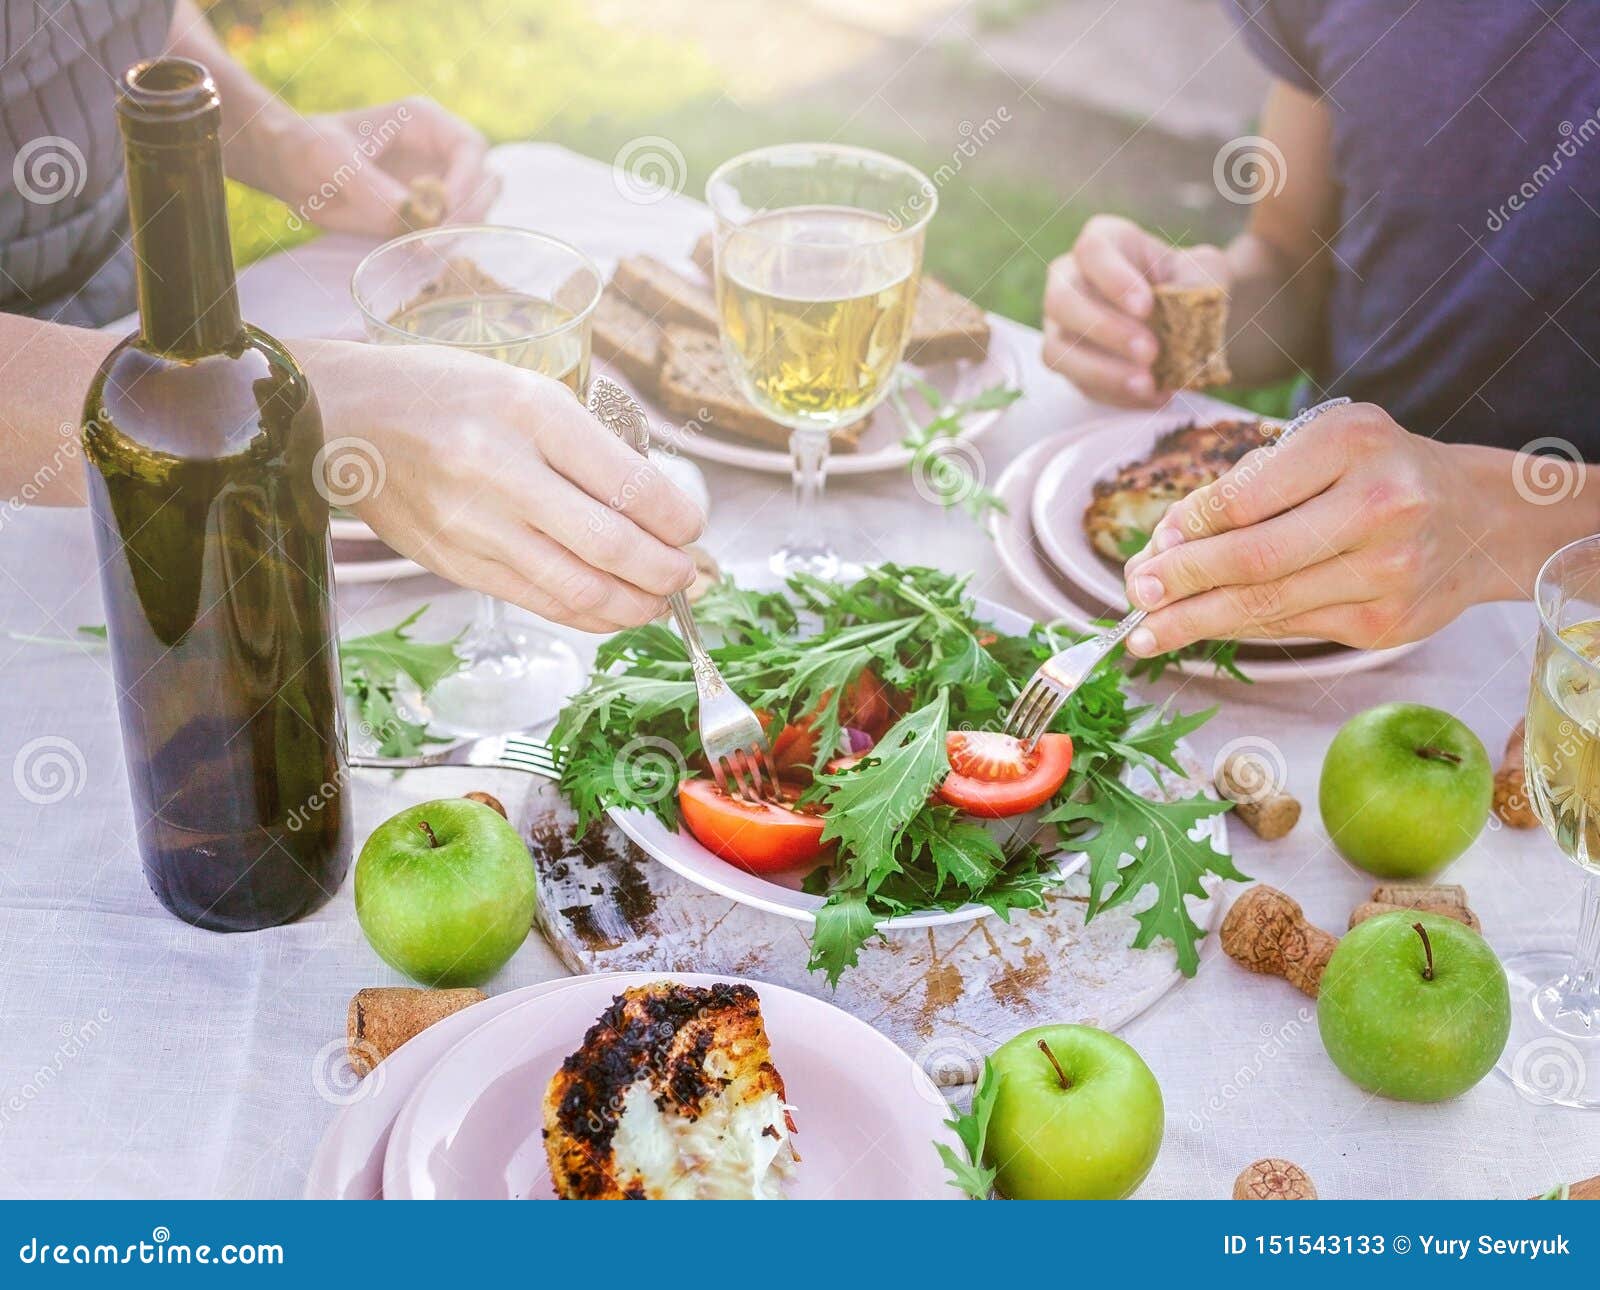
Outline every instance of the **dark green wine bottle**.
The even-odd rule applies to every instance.
[[[106,357],[85,399],[83,440],[130,789],[143,867],[156,898],[180,919],[215,930],[250,930],[292,921],[333,896],[348,869],[350,853],[344,718],[333,624],[328,504],[314,485],[314,462],[323,440],[318,404],[302,370],[281,343],[241,321],[227,224],[216,87],[205,67],[188,59],[167,58],[134,65],[120,81],[118,99],[137,274],[140,328]]]

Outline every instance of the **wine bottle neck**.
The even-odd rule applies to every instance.
[[[125,147],[126,173],[142,337],[146,348],[176,357],[192,358],[229,348],[242,330],[228,225],[220,135],[220,115],[214,86],[202,66],[172,58],[137,66],[125,77],[119,112]]]

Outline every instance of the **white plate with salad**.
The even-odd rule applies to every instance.
[[[568,750],[561,786],[584,826],[606,813],[645,851],[685,879],[731,900],[815,926],[814,965],[836,970],[818,947],[826,944],[844,965],[875,931],[928,927],[1043,905],[1043,891],[1088,863],[1099,838],[1092,908],[1122,903],[1154,881],[1150,852],[1177,853],[1196,896],[1204,871],[1232,875],[1222,814],[1228,808],[1189,783],[1178,801],[1153,800],[1129,787],[1128,768],[1138,764],[1169,781],[1188,774],[1178,762],[1178,741],[1206,718],[1157,713],[1129,698],[1119,670],[1098,672],[1035,748],[1026,753],[998,730],[1020,683],[1066,638],[1051,635],[1014,610],[968,596],[964,578],[931,570],[882,564],[848,587],[800,578],[781,593],[719,585],[696,608],[728,684],[763,714],[790,804],[776,807],[746,804],[718,793],[698,757],[693,679],[680,640],[661,624],[621,633],[601,647],[595,677],[565,710],[551,739]],[[1179,899],[1170,926],[1188,929]]]

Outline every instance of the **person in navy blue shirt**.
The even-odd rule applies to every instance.
[[[1600,5],[1520,0],[1228,0],[1248,41],[1274,75],[1256,134],[1221,149],[1214,174],[1224,196],[1249,206],[1248,228],[1228,245],[1178,248],[1121,217],[1097,216],[1051,269],[1045,300],[1045,360],[1097,400],[1149,408],[1166,400],[1151,382],[1153,285],[1220,284],[1231,301],[1227,357],[1237,381],[1254,385],[1307,375],[1306,401],[1344,394],[1357,402],[1324,415],[1288,446],[1250,456],[1232,474],[1174,507],[1127,570],[1130,601],[1155,611],[1128,644],[1142,656],[1209,638],[1311,635],[1369,648],[1428,636],[1474,602],[1527,597],[1541,562],[1564,543],[1600,530],[1600,483],[1586,463],[1600,458]]]

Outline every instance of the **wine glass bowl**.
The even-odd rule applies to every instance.
[[[839,561],[820,531],[817,512],[823,490],[830,435],[867,416],[892,389],[914,316],[926,227],[937,206],[935,186],[919,171],[885,154],[837,145],[789,144],[748,152],[721,165],[708,180],[707,198],[715,219],[714,272],[720,335],[730,371],[746,398],[769,418],[789,428],[796,500],[795,531],[772,562],[781,574],[803,569],[825,578],[839,574]]]
[[[1600,1107],[1600,536],[1577,541],[1552,555],[1539,573],[1534,592],[1539,624],[1525,725],[1525,771],[1530,802],[1556,846],[1583,872],[1578,937],[1573,948],[1542,948],[1513,955],[1505,961],[1513,999],[1513,1028],[1499,1067],[1521,1091],[1536,1100],[1587,1108]]]
[[[371,342],[392,345],[430,344],[479,354],[557,379],[581,401],[586,395],[590,371],[592,319],[604,282],[589,257],[563,241],[530,230],[493,226],[448,226],[407,234],[372,251],[355,270],[351,289]],[[469,738],[526,729],[552,719],[566,696],[581,685],[583,672],[574,651],[546,631],[526,630],[507,621],[502,603],[480,594],[474,623],[457,644],[463,667],[436,684],[427,696],[407,694],[407,707],[441,733]]]

